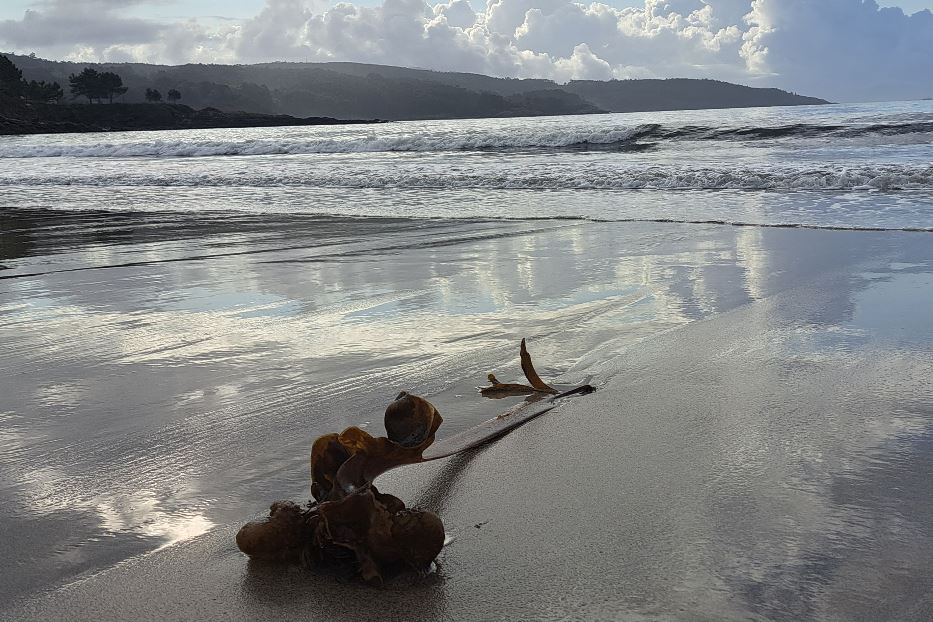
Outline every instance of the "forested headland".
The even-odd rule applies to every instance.
[[[190,65],[172,66],[131,63],[88,64],[45,60],[31,56],[6,55],[20,76],[9,83],[18,85],[13,91],[0,89],[0,132],[47,131],[82,131],[79,127],[103,129],[166,129],[170,127],[243,127],[245,123],[260,125],[310,124],[343,120],[401,120],[529,116],[692,109],[823,104],[828,102],[775,89],[755,88],[718,81],[689,79],[580,81],[558,84],[550,80],[497,78],[477,74],[446,72],[354,63],[271,63],[251,65]]]

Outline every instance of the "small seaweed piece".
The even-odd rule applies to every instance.
[[[527,350],[526,341],[523,337],[521,342],[520,349],[521,368],[526,377],[534,389],[541,392],[558,395],[559,391],[545,383],[541,379],[538,375],[532,363],[531,357]]]
[[[528,422],[556,408],[564,400],[573,396],[590,394],[596,390],[592,385],[584,384],[547,398],[537,393],[538,400],[525,400],[493,418],[442,440],[434,444],[423,452],[423,461],[431,461],[449,457],[487,444],[502,437]]]
[[[494,399],[499,399],[507,397],[540,393],[555,395],[560,392],[556,389],[545,383],[536,372],[526,345],[526,341],[523,337],[520,347],[520,354],[521,368],[530,385],[507,383],[502,383],[491,373],[486,376],[492,386],[480,388],[481,395]]]
[[[512,383],[501,383],[494,374],[490,373],[486,376],[492,386],[480,388],[480,391],[483,396],[493,399],[498,399],[522,395],[531,395],[538,392],[534,387],[527,385]]]

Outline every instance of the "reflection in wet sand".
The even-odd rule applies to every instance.
[[[880,301],[914,288],[929,291],[929,258],[918,238],[903,233],[895,246],[885,234],[771,230],[712,226],[566,222],[419,221],[280,216],[149,214],[127,218],[107,213],[0,212],[4,256],[0,280],[0,454],[0,524],[12,529],[28,521],[43,535],[44,545],[7,541],[4,552],[18,571],[0,597],[25,596],[122,559],[200,535],[215,525],[238,523],[270,498],[307,497],[307,457],[309,442],[322,432],[379,420],[386,402],[401,388],[418,390],[445,412],[445,434],[456,433],[508,406],[478,400],[476,390],[490,371],[506,382],[520,377],[513,346],[520,337],[534,339],[536,359],[561,366],[538,370],[556,383],[575,384],[603,372],[618,353],[636,350],[642,340],[840,271],[851,273],[825,292],[828,300],[807,320],[814,330],[793,335],[804,351],[846,333],[845,344],[858,331],[893,325],[929,330],[929,320],[882,317]],[[746,470],[769,451],[775,432],[749,425],[738,438],[733,427],[714,431],[733,473]],[[776,366],[772,382],[781,387],[807,369],[799,357],[793,370]],[[861,262],[889,256],[899,259],[896,269],[883,262],[872,274],[852,270]],[[843,451],[827,446],[805,456],[811,465]],[[762,336],[781,323],[779,308],[759,326]],[[759,395],[764,386],[748,386],[749,396]],[[753,316],[741,330],[757,331]],[[719,379],[741,387],[742,377]]]

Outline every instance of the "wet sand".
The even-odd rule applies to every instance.
[[[0,339],[5,344],[0,381],[3,463],[0,527],[30,536],[4,540],[1,551],[10,566],[0,617],[12,619],[268,619],[466,618],[927,620],[933,612],[931,437],[933,418],[933,249],[925,233],[778,230],[719,226],[543,221],[514,223],[155,215],[133,217],[4,213],[0,281]],[[552,412],[487,448],[435,465],[414,466],[386,476],[380,488],[441,514],[453,538],[434,575],[402,578],[380,591],[328,576],[249,565],[232,544],[236,527],[276,498],[307,498],[306,449],[315,435],[365,421],[379,431],[382,407],[400,387],[429,396],[446,416],[442,435],[459,431],[509,406],[474,394],[486,372],[517,378],[516,343],[526,335],[542,376],[570,383],[589,379],[602,389]]]

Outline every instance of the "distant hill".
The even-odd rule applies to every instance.
[[[810,105],[827,104],[825,100],[802,96],[773,88],[755,88],[712,80],[676,79],[658,80],[644,79],[640,80],[603,82],[595,81],[573,81],[565,85],[564,89],[581,97],[604,109],[616,112],[628,112],[645,111],[646,101],[651,103],[651,110],[682,110],[742,107]]]
[[[495,78],[478,74],[445,72],[355,63],[270,63],[250,65],[213,65],[193,64],[172,66],[131,63],[79,63],[51,61],[27,56],[8,55],[28,80],[56,81],[67,87],[68,76],[87,67],[118,73],[129,90],[121,101],[129,103],[144,101],[145,88],[155,88],[164,93],[173,88],[182,92],[182,103],[195,108],[213,107],[221,110],[297,116],[395,120],[525,116],[662,110],[822,104],[827,102],[774,89],[759,89],[711,80],[672,79],[668,80],[574,81],[562,86],[550,80]]]

